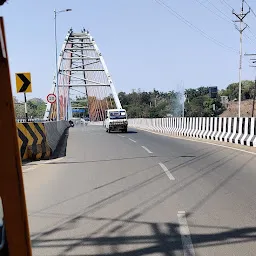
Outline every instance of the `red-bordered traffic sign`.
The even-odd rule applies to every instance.
[[[48,94],[47,97],[47,101],[52,104],[56,102],[56,95],[54,94]]]

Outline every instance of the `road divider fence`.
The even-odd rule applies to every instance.
[[[129,127],[139,128],[139,129],[169,134],[175,136],[179,136],[192,137],[201,139],[205,139],[221,141],[245,145],[249,146],[256,147],[256,119],[247,117],[238,118],[234,117],[172,117],[170,118],[155,118],[149,119],[143,118],[133,119],[129,119]]]

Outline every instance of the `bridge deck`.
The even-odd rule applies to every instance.
[[[193,255],[192,241],[195,255],[256,255],[256,230],[255,215],[256,209],[255,192],[256,176],[255,171],[256,161],[255,156],[234,150],[196,142],[164,137],[140,131],[131,131],[126,134],[106,133],[101,126],[78,126],[69,130],[66,157],[50,161],[24,167],[24,176],[31,235],[34,255],[112,255]],[[184,250],[191,254],[183,254]],[[181,211],[185,211],[186,217]]]

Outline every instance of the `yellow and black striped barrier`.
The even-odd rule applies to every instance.
[[[22,160],[26,160],[27,159],[32,160],[49,159],[50,156],[52,152],[50,147],[47,142],[45,128],[43,123],[34,123],[30,122],[32,123],[17,123],[18,139],[21,158]]]

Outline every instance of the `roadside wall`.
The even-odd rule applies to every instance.
[[[142,118],[138,119],[129,119],[129,126],[131,127],[163,133],[167,133],[176,136],[182,136],[199,138],[222,141],[256,147],[256,119],[254,118],[244,117],[240,118],[234,117],[190,117],[186,118],[178,117],[173,117],[171,118],[166,118],[146,119]]]

